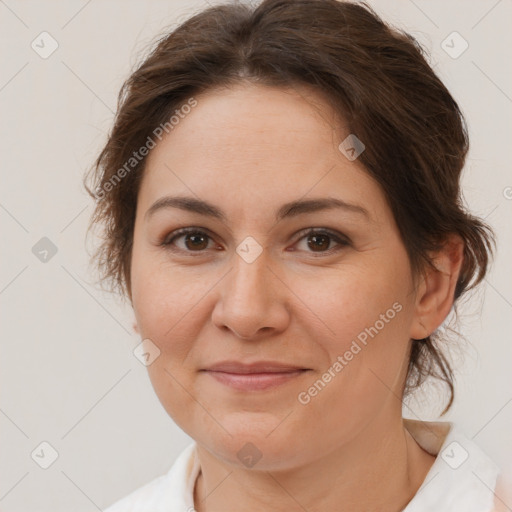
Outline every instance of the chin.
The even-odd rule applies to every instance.
[[[299,464],[298,456],[301,452],[300,447],[305,445],[295,435],[291,434],[284,424],[277,426],[275,418],[270,429],[267,421],[253,422],[239,422],[236,426],[232,423],[226,426],[231,436],[223,430],[216,429],[216,434],[212,435],[211,429],[205,436],[193,436],[196,442],[215,456],[234,466],[241,468],[265,471],[288,470]],[[250,416],[255,416],[251,412]]]

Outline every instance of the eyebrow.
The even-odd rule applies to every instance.
[[[342,209],[348,212],[355,213],[370,218],[368,211],[363,207],[359,205],[348,203],[340,199],[326,197],[328,198],[306,199],[297,200],[286,203],[280,207],[276,214],[276,221],[297,216],[303,214],[313,213],[324,210],[337,209]],[[146,212],[144,217],[147,220],[158,211],[164,209],[175,208],[213,218],[226,222],[227,218],[226,214],[216,206],[206,201],[192,197],[182,196],[164,196],[156,201]]]

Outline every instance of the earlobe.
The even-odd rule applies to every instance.
[[[451,235],[446,241],[441,250],[430,255],[433,267],[427,267],[424,272],[417,287],[415,312],[410,335],[410,339],[423,339],[427,337],[439,327],[445,319],[453,305],[455,289],[460,273],[463,260],[464,244],[463,240],[457,235]]]

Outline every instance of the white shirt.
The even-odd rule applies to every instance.
[[[402,512],[489,512],[494,510],[494,491],[499,473],[499,469],[475,443],[469,439],[452,422],[427,422],[404,419],[404,426],[420,446],[427,452],[436,457],[435,461],[414,497]],[[184,449],[167,473],[160,476],[139,488],[107,508],[104,512],[194,512],[194,503],[193,498],[195,483],[200,470],[195,441]]]

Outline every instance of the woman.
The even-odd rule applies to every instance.
[[[108,508],[108,512],[156,510],[206,512],[240,510],[461,511],[472,512],[492,510],[499,468],[452,423],[402,419],[402,400],[428,377],[440,379],[449,387],[448,411],[453,399],[452,372],[436,333],[457,300],[485,276],[493,240],[491,229],[461,207],[459,181],[468,148],[464,120],[454,99],[427,63],[413,38],[388,27],[368,6],[332,0],[268,0],[253,8],[237,4],[213,7],[191,18],[162,40],[123,86],[115,125],[95,165],[90,193],[98,200],[91,225],[105,225],[105,239],[96,256],[103,278],[130,299],[142,341],[139,351],[161,403],[176,423],[196,441],[179,456],[170,471]]]

